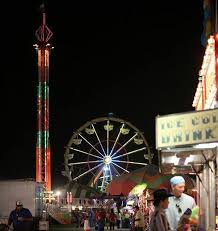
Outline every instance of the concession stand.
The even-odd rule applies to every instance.
[[[199,226],[207,230],[216,230],[217,200],[218,177],[217,173],[218,155],[217,149],[218,151],[218,109],[210,109],[212,110],[197,111],[159,116],[156,117],[156,148],[159,154],[159,166],[162,174],[188,174],[196,180],[196,189],[191,192],[196,201],[197,205],[200,207],[199,222]]]

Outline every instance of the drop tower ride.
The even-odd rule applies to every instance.
[[[49,136],[49,57],[51,49],[52,48],[49,42],[53,34],[51,30],[47,27],[46,22],[46,15],[44,6],[41,7],[42,17],[42,23],[40,27],[36,31],[35,35],[37,39],[37,44],[33,46],[35,46],[37,52],[38,60],[38,75],[37,98],[37,131],[36,154],[36,182],[40,182],[44,184],[44,190],[51,193],[51,158]]]

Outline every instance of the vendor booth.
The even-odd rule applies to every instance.
[[[133,209],[135,205],[138,205],[140,209],[143,213],[145,221],[145,230],[147,230],[150,219],[150,216],[154,210],[153,201],[153,192],[157,189],[164,188],[170,191],[170,179],[172,178],[172,174],[161,174],[158,167],[154,165],[146,165],[146,166],[133,171],[129,173],[124,174],[113,179],[107,187],[107,191],[108,195],[113,196],[121,195],[126,198],[126,207],[122,209],[129,211],[129,214],[134,214]],[[190,176],[181,174],[179,174],[183,176],[187,184],[187,189],[191,191],[196,188],[195,182]],[[124,228],[129,228],[125,226]]]
[[[218,125],[218,109],[211,110],[192,112],[162,116],[156,116],[156,147],[159,151],[160,171],[161,169],[162,174],[188,174],[196,179],[197,185],[196,190],[192,190],[191,194],[195,199],[200,208],[199,221],[199,226],[207,230],[216,230],[217,195],[217,159]]]

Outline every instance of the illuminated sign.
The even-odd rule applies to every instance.
[[[156,116],[156,148],[159,149],[164,149],[164,148],[180,146],[195,144],[211,142],[218,142],[218,109],[209,110],[177,114],[173,114],[164,116]]]

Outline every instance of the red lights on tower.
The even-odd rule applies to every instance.
[[[49,58],[51,47],[49,41],[53,34],[46,24],[46,15],[44,5],[41,6],[42,14],[42,25],[38,29],[35,34],[37,39],[37,43],[38,44],[34,45],[37,51],[38,59],[38,75],[37,98],[37,118],[38,122],[37,133],[36,156],[36,181],[44,183],[45,191],[51,192],[51,156],[50,152],[49,131]]]

